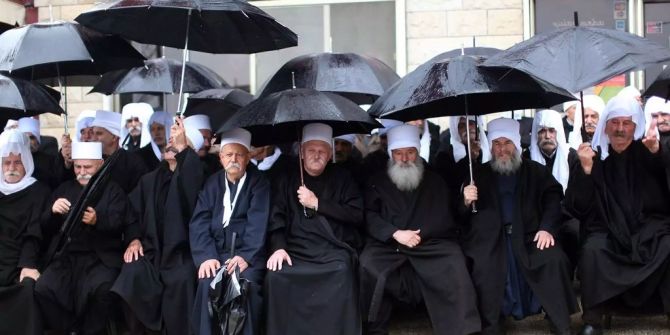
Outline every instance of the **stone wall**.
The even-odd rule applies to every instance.
[[[0,21],[6,23],[13,24],[17,22],[20,24],[24,24],[25,11],[24,7],[16,3],[5,0],[0,0]]]

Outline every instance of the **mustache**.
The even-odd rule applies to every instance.
[[[543,146],[547,144],[556,145],[557,143],[555,141],[546,139],[545,140],[541,140],[540,142],[540,146]]]
[[[3,173],[4,177],[19,177],[22,175],[19,172],[15,171],[8,171]]]
[[[625,132],[623,131],[615,131],[613,134],[614,137],[625,137]]]
[[[225,168],[226,171],[232,168],[234,168],[241,169],[241,165],[239,163],[235,162],[230,162]]]
[[[79,180],[89,180],[93,177],[92,176],[91,174],[85,174],[81,175],[77,175],[76,179]]]

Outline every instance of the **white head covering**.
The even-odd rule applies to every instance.
[[[121,127],[121,132],[120,141],[124,141],[128,135],[129,131],[126,127],[126,121],[132,117],[136,117],[139,119],[143,126],[147,124],[154,111],[153,107],[149,103],[140,102],[138,103],[128,103],[122,108]],[[142,127],[141,129],[140,148],[150,143],[150,134],[147,127]]]
[[[201,114],[197,114],[188,117],[184,119],[184,125],[192,127],[196,129],[203,129],[212,130],[209,117],[206,115]]]
[[[582,123],[582,113],[581,104],[577,104],[575,112],[575,117],[573,125],[573,130],[568,136],[568,142],[570,146],[576,150],[583,142],[581,131]],[[605,108],[605,104],[603,100],[599,95],[584,95],[583,99],[584,109],[588,108],[593,110],[601,116]]]
[[[185,130],[187,139],[193,144],[193,148],[196,152],[200,150],[204,144],[204,138],[202,134],[198,128],[193,128],[195,127],[185,125]]]
[[[4,131],[11,129],[17,128],[18,126],[18,122],[17,120],[9,119],[6,123],[5,128],[4,126]]]
[[[95,114],[95,118],[90,126],[97,127],[101,127],[105,129],[115,136],[120,137],[121,125],[121,114],[113,112],[101,110],[97,110]]]
[[[41,143],[40,136],[40,121],[30,117],[25,117],[18,120],[18,128],[21,132],[26,133],[30,133],[37,138],[38,143]]]
[[[372,131],[373,134],[378,132],[379,136],[386,135],[387,132],[392,128],[399,125],[403,125],[404,123],[400,121],[391,119],[378,119],[378,121],[385,127],[381,128],[377,128]]]
[[[326,124],[320,123],[310,123],[303,127],[302,139],[301,143],[303,144],[309,141],[316,140],[325,142],[332,147],[332,128]]]
[[[334,139],[341,140],[351,143],[353,145],[355,142],[356,138],[356,134],[348,134],[344,135],[341,135],[334,138]]]
[[[562,120],[560,114],[553,110],[541,110],[536,113],[533,122],[532,127],[530,149],[530,156],[532,160],[546,166],[546,161],[538,145],[538,131],[544,128],[554,128],[556,131],[556,137],[557,145],[552,173],[555,178],[563,187],[564,193],[567,188],[569,173],[568,157],[570,148],[566,142]]]
[[[429,162],[430,157],[430,153],[431,133],[430,135],[428,120],[424,120],[423,125],[423,131],[420,137],[420,156],[427,162]]]
[[[634,141],[643,137],[645,131],[644,114],[637,100],[627,95],[617,95],[608,101],[605,109],[601,115],[592,141],[592,148],[597,151],[600,146],[601,156],[601,160],[605,160],[609,154],[609,139],[605,132],[606,124],[608,120],[618,117],[632,117],[632,120],[636,125],[634,136]]]
[[[391,158],[392,156],[392,151],[396,149],[413,147],[420,151],[421,148],[420,135],[419,129],[415,126],[406,124],[393,127],[387,131],[388,145],[388,153]]]
[[[92,122],[94,121],[96,112],[93,110],[84,110],[78,115],[76,122],[76,133],[74,138],[74,142],[81,142],[81,130],[92,126]]]
[[[641,96],[641,94],[639,90],[633,86],[631,85],[625,87],[620,91],[618,92],[617,96],[624,96],[635,99]]]
[[[508,139],[512,141],[515,145],[517,150],[520,152],[522,149],[520,142],[520,126],[518,121],[512,119],[506,118],[498,118],[487,123],[488,137],[487,135],[488,142],[490,149],[492,146],[492,142],[497,139],[503,137]]]
[[[151,136],[150,131],[152,123],[157,123],[163,125],[165,129],[165,137],[166,145],[169,140],[170,136],[170,128],[173,124],[173,119],[169,113],[161,111],[155,111],[151,116],[145,126],[146,129],[149,134],[150,142],[153,152],[159,161],[162,160],[162,154],[160,149]]]
[[[99,142],[72,142],[72,159],[74,160],[85,159],[98,160],[102,159],[102,144]]]
[[[450,143],[452,147],[453,156],[456,163],[465,157],[466,157],[466,145],[462,143],[458,129],[458,125],[461,118],[465,118],[465,116],[453,116],[449,117],[450,133]],[[485,163],[489,161],[491,155],[490,148],[486,139],[486,134],[484,130],[483,118],[477,118],[474,116],[468,116],[468,120],[473,121],[477,121],[479,132],[479,139],[482,153],[482,163]]]
[[[20,154],[21,158],[26,174],[19,182],[12,184],[7,183],[4,178],[4,172],[0,179],[0,194],[9,195],[18,192],[33,184],[37,180],[32,177],[34,170],[34,164],[31,151],[30,150],[30,141],[27,135],[17,129],[11,129],[3,132],[0,136],[0,157],[4,158],[9,156],[10,153],[15,154]]]
[[[245,129],[239,128],[235,128],[225,132],[221,134],[220,148],[223,149],[224,146],[228,144],[239,144],[245,147],[249,150],[251,149],[251,133]]]
[[[571,100],[573,101],[564,102],[562,106],[563,112],[566,112],[569,108],[578,104],[580,102],[577,100]]]
[[[657,113],[663,113],[670,114],[670,102],[666,102],[666,100],[659,97],[653,96],[648,98],[645,105],[644,109],[645,119],[645,133],[651,125],[652,118],[652,114]],[[658,134],[658,130],[657,128],[657,136]]]

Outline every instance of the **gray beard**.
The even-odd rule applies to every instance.
[[[520,168],[522,160],[518,150],[512,156],[512,158],[508,161],[502,161],[498,160],[494,157],[492,157],[491,162],[491,168],[496,172],[503,175],[510,175],[516,172]]]
[[[405,164],[401,163],[397,163],[391,158],[388,163],[387,172],[391,180],[400,191],[413,191],[418,187],[422,179],[424,170],[423,162],[419,157],[415,163],[409,162]]]

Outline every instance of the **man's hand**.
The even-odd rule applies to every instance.
[[[127,263],[131,263],[132,261],[136,261],[138,260],[140,256],[144,256],[143,252],[143,248],[141,243],[139,239],[135,239],[131,241],[131,242],[128,246],[124,254],[124,261]]]
[[[241,273],[248,268],[248,263],[240,256],[235,256],[231,259],[229,259],[224,262],[225,266],[226,264],[226,269],[229,275],[233,273],[236,267],[239,267]]]
[[[170,132],[170,141],[177,151],[180,152],[187,148],[188,144],[186,136],[186,133],[182,118],[177,116],[174,123],[171,127]]]
[[[660,148],[660,142],[658,138],[657,129],[657,122],[656,118],[652,118],[651,124],[645,136],[642,141],[643,143],[652,154],[654,154],[658,152]]]
[[[36,281],[37,281],[40,276],[40,272],[36,269],[28,268],[22,268],[21,272],[20,273],[19,282],[21,282],[26,278],[31,278]]]
[[[217,271],[221,266],[220,262],[218,260],[214,259],[210,259],[205,261],[200,265],[198,273],[198,278],[201,279],[208,278],[212,278],[216,276]]]
[[[471,206],[473,202],[478,200],[478,192],[477,188],[474,184],[470,184],[470,185],[465,186],[463,190],[464,200],[464,205],[467,207]]]
[[[596,157],[596,153],[592,148],[590,143],[583,143],[579,145],[577,152],[581,165],[583,170],[586,175],[590,175],[594,162],[594,157]]]
[[[275,251],[268,260],[266,265],[268,270],[275,271],[282,269],[282,264],[285,260],[289,266],[292,266],[292,262],[287,252],[283,249],[278,249],[280,250]]]
[[[84,224],[91,225],[91,226],[95,225],[97,221],[97,217],[96,212],[93,208],[89,206],[84,212],[82,217],[82,221]]]
[[[416,247],[421,242],[421,238],[419,235],[420,229],[415,231],[409,230],[397,230],[393,235],[393,237],[397,242],[410,248]]]
[[[550,248],[551,247],[555,244],[553,236],[548,232],[543,230],[539,230],[536,234],[533,241],[538,243],[537,244],[537,248],[541,250]]]
[[[52,207],[52,212],[55,214],[59,214],[63,215],[68,213],[70,209],[71,204],[67,199],[63,198],[58,198],[54,203]]]
[[[64,160],[64,163],[66,168],[70,168],[72,165],[71,152],[72,154],[72,141],[69,135],[70,134],[63,134],[61,138],[61,154]]]
[[[297,192],[299,202],[305,207],[314,209],[318,208],[318,199],[313,192],[304,186],[300,186]]]

